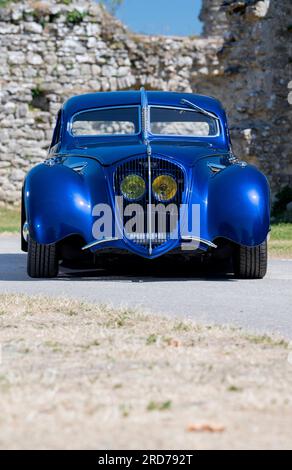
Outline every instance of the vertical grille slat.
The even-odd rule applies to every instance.
[[[124,177],[130,174],[136,174],[143,177],[146,184],[146,191],[143,197],[137,201],[128,201],[123,197],[123,212],[127,205],[131,204],[134,202],[139,204],[143,207],[144,213],[144,233],[138,234],[131,241],[134,245],[138,246],[143,250],[148,251],[149,237],[147,237],[147,206],[149,202],[148,189],[148,165],[147,156],[143,156],[126,161],[117,167],[114,174],[114,187],[115,195],[122,196],[120,189],[121,183]],[[152,182],[158,176],[162,174],[168,174],[174,177],[177,183],[177,194],[171,201],[163,202],[158,202],[166,206],[171,203],[177,204],[178,209],[183,200],[183,196],[185,189],[185,180],[183,171],[177,164],[173,163],[166,159],[151,155],[151,162]],[[157,229],[157,224],[155,223],[151,233],[153,250],[168,242],[170,238],[169,225],[163,238]],[[129,218],[124,216],[122,217],[123,227]],[[152,204],[158,204],[153,195],[152,200]]]

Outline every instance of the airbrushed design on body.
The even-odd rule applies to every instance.
[[[54,245],[62,260],[68,248],[77,251],[104,255],[107,251],[128,252],[151,259],[165,254],[178,255],[182,247],[197,257],[223,252],[228,245],[228,256],[237,260],[239,249],[262,252],[269,229],[269,188],[266,178],[254,167],[236,159],[232,153],[225,113],[218,100],[198,95],[161,92],[145,92],[142,88],[140,92],[117,92],[83,95],[69,99],[60,110],[48,158],[45,162],[32,169],[25,180],[23,192],[23,224],[32,250],[39,247],[46,253]],[[102,225],[100,206],[108,207],[111,219]],[[27,250],[27,243],[23,238],[23,248]],[[254,267],[254,277],[260,277]],[[161,219],[166,222],[161,230]],[[174,222],[172,211],[176,217]]]

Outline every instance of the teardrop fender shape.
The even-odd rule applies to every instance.
[[[110,203],[103,168],[96,162],[90,161],[88,166],[94,165],[94,171],[89,170],[85,175],[78,174],[71,168],[63,164],[57,164],[51,167],[45,164],[38,165],[30,171],[26,179],[24,189],[24,197],[26,213],[30,236],[37,242],[41,244],[52,244],[70,235],[80,235],[87,242],[91,241],[93,220],[92,211],[93,206],[98,203]]]
[[[238,244],[251,247],[256,246],[264,242],[267,237],[270,226],[270,190],[268,182],[265,176],[255,167],[251,165],[242,166],[238,164],[234,164],[214,175],[209,179],[208,192],[208,199],[207,222],[210,239],[214,240],[219,237],[224,237]]]

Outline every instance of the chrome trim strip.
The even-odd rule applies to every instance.
[[[23,226],[22,233],[23,237],[26,242],[28,241],[29,231],[29,226],[27,221],[26,220]]]
[[[183,239],[181,240],[186,241],[194,241],[199,242],[213,248],[217,248],[217,245],[210,241],[205,239],[200,238],[200,237],[189,236],[185,236],[181,238]]]
[[[149,253],[151,256],[152,252],[152,183],[151,162],[151,148],[148,142],[147,146],[148,166],[148,226],[149,246]]]
[[[214,163],[209,162],[207,165],[211,170],[212,171],[215,173],[217,173],[226,168],[226,165],[225,165]]]
[[[188,236],[184,236],[183,238],[182,236],[182,241],[187,241],[191,242],[192,241],[196,241],[204,244],[208,246],[213,248],[217,248],[217,245],[212,242],[205,239],[203,239],[199,237]],[[106,242],[115,241],[119,240],[119,238],[117,237],[108,237],[110,238],[105,238],[101,240],[97,240],[90,243],[82,247],[82,251],[93,247]],[[152,251],[150,253],[151,241],[151,236],[149,237],[150,241],[149,252],[151,255]]]
[[[148,100],[146,92],[143,86],[140,88],[141,96],[142,117],[142,128],[143,140],[146,146],[149,141],[148,137],[149,123],[149,117]]]
[[[147,230],[149,242],[149,255],[153,254],[152,253],[152,182],[151,163],[151,159],[152,151],[149,139],[149,111],[148,100],[147,95],[145,90],[142,86],[140,90],[141,94],[142,118],[142,124],[143,140],[147,150],[148,174],[148,194],[147,217]]]
[[[81,162],[79,163],[75,163],[67,166],[69,167],[69,168],[78,173],[82,172],[83,169],[87,167],[88,163],[86,162]]]
[[[119,238],[117,237],[108,237],[101,240],[96,240],[88,244],[83,247],[82,246],[82,251],[93,247],[100,244],[107,242],[119,240]]]

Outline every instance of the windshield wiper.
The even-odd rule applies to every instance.
[[[185,99],[181,99],[181,103],[186,104],[198,111],[200,113],[206,115],[215,119],[219,120],[219,118],[215,115],[212,113],[205,110],[197,105],[196,105],[190,101]]]

